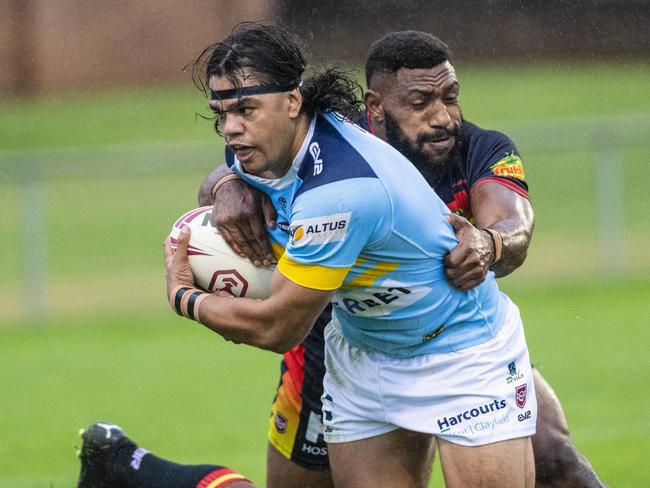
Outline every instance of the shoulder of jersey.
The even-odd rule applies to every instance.
[[[300,170],[299,177],[303,182],[300,189],[301,193],[313,188],[338,181],[347,180],[355,178],[373,178],[377,177],[371,166],[358,149],[359,144],[372,144],[379,141],[363,129],[349,121],[340,119],[333,115],[318,115],[315,128]]]
[[[503,143],[512,144],[511,139],[505,134],[496,130],[484,129],[468,121],[464,121],[463,123],[466,135],[470,145],[475,144],[486,144]]]

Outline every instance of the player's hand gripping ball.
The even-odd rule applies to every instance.
[[[223,291],[239,297],[267,299],[270,295],[271,278],[275,268],[268,268],[256,267],[247,259],[233,252],[212,223],[212,207],[206,206],[188,212],[179,218],[174,225],[170,237],[171,248],[176,251],[177,240],[184,224],[190,227],[191,236],[188,248],[188,260],[196,285],[208,292]]]

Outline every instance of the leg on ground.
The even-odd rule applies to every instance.
[[[157,457],[145,449],[139,447],[125,435],[120,427],[109,422],[97,422],[81,432],[82,444],[79,454],[81,467],[77,488],[194,488],[208,486],[212,488],[256,488],[253,484],[240,474],[223,466],[211,465],[182,465]]]
[[[342,443],[329,443],[328,448],[334,481],[336,488],[374,488],[384,486],[394,488],[425,488],[428,483],[435,451],[434,436],[401,429],[397,429],[388,433],[362,440]]]
[[[536,435],[532,437],[532,442],[535,459],[536,477],[536,488],[593,488],[606,486],[600,480],[588,460],[580,453],[570,437],[567,421],[558,398],[548,383],[542,376],[536,368],[533,373],[538,406],[538,412],[536,428]]]
[[[447,488],[463,488],[470,487],[493,488],[532,488],[534,484],[534,463],[531,443],[529,437],[525,437],[498,442],[481,446],[470,447],[453,444],[442,439],[437,439],[444,479]]]

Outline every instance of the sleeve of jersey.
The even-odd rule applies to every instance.
[[[298,196],[294,203],[290,228],[291,237],[277,268],[286,278],[304,287],[320,290],[334,290],[340,287],[348,273],[363,250],[384,239],[390,229],[391,210],[389,200],[383,187],[377,178],[355,178],[336,182],[314,188]]]
[[[520,153],[512,141],[504,134],[494,131],[488,131],[469,151],[469,182],[470,186],[490,181],[494,181],[507,187],[529,200],[528,187],[525,178],[523,163]]]

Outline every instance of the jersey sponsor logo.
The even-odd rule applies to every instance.
[[[527,397],[527,384],[523,384],[515,387],[515,394],[516,392],[515,398],[516,404],[519,408],[523,409],[526,403]]]
[[[309,151],[313,159],[314,166],[313,169],[313,175],[315,176],[321,174],[323,170],[323,161],[320,157],[321,150],[319,144],[316,142],[312,142],[309,147]]]
[[[334,214],[296,221],[291,223],[289,230],[292,243],[296,246],[304,246],[308,245],[328,243],[345,240],[351,216],[351,211],[346,213]]]
[[[510,384],[516,381],[517,381],[521,380],[524,376],[522,372],[517,370],[516,363],[517,362],[513,361],[508,364],[508,367],[509,373],[506,379],[507,384]]]
[[[432,288],[421,286],[412,287],[388,278],[376,286],[357,289],[340,288],[331,304],[350,315],[366,317],[374,317],[385,316],[411,305],[430,293]]]
[[[288,422],[286,418],[279,413],[275,413],[274,419],[275,427],[278,433],[283,434],[287,431],[286,430]]]
[[[515,154],[511,153],[491,166],[491,170],[496,176],[508,177],[523,180],[525,180],[523,164],[521,158]]]
[[[452,427],[481,416],[506,408],[507,403],[505,399],[497,399],[492,402],[473,408],[464,411],[458,414],[448,417],[446,416],[437,420],[441,433],[449,431]],[[481,420],[473,425],[474,430],[484,430],[490,427],[494,428],[498,424],[505,423],[508,419],[508,414],[501,418],[495,418],[490,421],[485,421]]]

